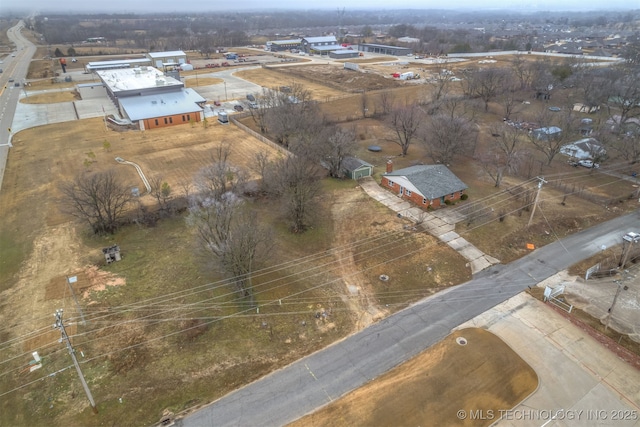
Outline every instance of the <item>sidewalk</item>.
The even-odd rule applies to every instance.
[[[462,255],[468,261],[473,275],[501,261],[482,252],[455,232],[455,224],[463,219],[460,216],[447,209],[443,209],[433,212],[427,212],[396,196],[390,192],[380,187],[373,178],[364,178],[359,184],[368,195],[403,217],[405,217],[418,224],[431,234],[447,244]]]
[[[640,426],[640,389],[638,385],[640,372],[548,306],[525,293],[521,293],[455,329],[481,327],[497,335],[515,351],[535,370],[539,380],[539,388],[511,411],[504,411],[502,420],[496,419],[495,426],[539,427],[544,426]]]

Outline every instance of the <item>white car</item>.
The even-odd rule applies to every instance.
[[[580,160],[579,162],[578,160],[578,165],[581,166],[588,168],[599,168],[599,164],[597,163],[595,163],[591,160]]]
[[[623,237],[624,240],[630,242],[636,243],[636,242],[640,241],[640,234],[633,232],[627,232]]]

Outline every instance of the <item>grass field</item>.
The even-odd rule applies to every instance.
[[[213,161],[212,153],[223,141],[231,146],[230,162],[254,175],[254,157],[257,152],[279,153],[233,126],[198,123],[144,132],[115,132],[104,128],[101,118],[30,128],[15,135],[0,197],[0,320],[11,328],[0,328],[0,341],[11,343],[0,348],[0,358],[13,361],[6,374],[0,377],[0,392],[34,382],[20,391],[6,394],[0,403],[0,425],[147,425],[159,420],[164,410],[175,413],[203,405],[242,385],[368,325],[413,301],[469,279],[471,273],[459,255],[429,236],[406,229],[407,223],[366,196],[354,181],[324,180],[314,227],[304,234],[290,234],[277,202],[259,197],[251,203],[278,236],[270,258],[254,277],[259,311],[234,295],[213,261],[201,248],[181,213],[148,226],[131,223],[111,237],[90,236],[85,225],[72,222],[60,209],[58,184],[83,172],[114,170],[131,186],[143,187],[133,168],[115,163],[115,156],[138,163],[149,178],[159,177],[170,185],[177,199],[198,170]],[[625,202],[611,211],[573,195],[563,201],[564,193],[546,186],[534,224],[526,234],[522,232],[527,215],[512,215],[500,223],[496,214],[481,224],[459,225],[458,231],[484,251],[507,261],[525,253],[524,242],[540,245],[634,206]],[[286,76],[310,89],[328,117],[355,129],[359,145],[357,155],[375,165],[378,175],[387,159],[393,158],[396,168],[429,161],[424,145],[412,144],[408,156],[401,157],[388,127],[378,116],[362,118],[362,97],[323,83],[311,65],[292,72],[258,69],[236,74],[266,87],[279,86]],[[61,306],[73,324],[74,345],[84,353],[82,364],[101,413],[91,414],[73,370],[63,370],[51,379],[48,375],[69,366],[69,357],[50,327],[52,312]],[[470,202],[498,192],[470,156],[457,159],[450,167],[469,186]],[[566,173],[598,192],[613,193],[621,186],[607,177],[571,168],[559,159],[544,174]],[[400,85],[389,79],[395,102],[404,103],[429,96],[430,85]],[[105,266],[101,249],[116,243],[122,248],[123,261]],[[24,370],[36,348],[47,362],[41,371],[29,373]],[[378,89],[366,93],[370,115],[379,110]],[[481,119],[501,121],[499,106],[492,104]],[[32,69],[33,74],[52,73],[52,61],[43,61]],[[142,195],[140,204],[152,209],[155,203],[150,195]],[[510,176],[504,186],[519,184],[523,179]],[[68,287],[67,276],[80,278],[73,288]],[[383,147],[379,154],[366,150],[372,144]],[[34,100],[46,103],[58,98],[42,96]],[[459,365],[439,365],[440,369],[460,369]],[[381,273],[390,276],[388,283],[378,280]],[[80,324],[81,313],[90,321]]]

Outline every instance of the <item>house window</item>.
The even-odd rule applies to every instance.
[[[167,124],[168,122],[167,118],[165,116],[164,120],[164,124]]]
[[[158,126],[159,124],[158,119],[155,119],[155,125]]]
[[[192,120],[190,118],[190,116],[191,115],[187,114],[187,121],[188,121]]]
[[[394,185],[394,183],[392,181],[388,180],[388,185],[389,187],[393,187]]]
[[[407,196],[411,196],[411,191],[410,190],[406,190],[406,194]]]
[[[422,202],[423,204],[427,204],[427,199],[425,198],[423,198]]]
[[[454,199],[455,195],[455,193],[452,193],[450,196],[451,199]]]
[[[173,123],[172,118],[171,116],[169,119],[170,124],[171,123]]]
[[[182,115],[182,120],[183,122],[186,121],[186,116],[184,115]]]
[[[460,191],[460,196],[464,195],[463,194],[463,191]]]

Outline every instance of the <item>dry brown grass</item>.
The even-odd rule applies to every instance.
[[[291,427],[316,426],[418,426],[422,425],[441,426],[487,426],[496,421],[501,410],[510,410],[537,389],[538,379],[533,369],[505,343],[490,332],[480,329],[465,329],[456,332],[416,357],[316,412],[290,424]],[[472,411],[482,411],[487,419],[462,418],[457,415],[460,409],[468,414]],[[467,345],[459,345],[455,340],[463,336],[467,341]],[[496,416],[486,416],[492,413]]]
[[[47,93],[34,94],[29,95],[29,90],[26,90],[28,96],[20,99],[20,102],[27,104],[51,104],[65,102],[70,102],[75,101],[81,99],[78,93],[74,91],[55,92]]]

